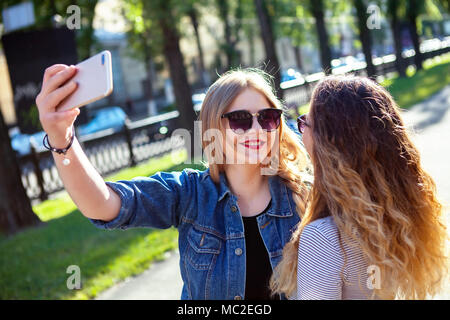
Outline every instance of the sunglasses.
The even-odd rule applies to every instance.
[[[222,115],[221,118],[228,118],[230,128],[235,132],[239,133],[243,133],[251,128],[253,124],[253,117],[257,115],[257,120],[263,130],[270,131],[276,130],[279,127],[282,113],[283,111],[279,109],[271,108],[266,108],[268,109],[263,109],[253,114],[246,110],[239,110],[230,112]]]
[[[297,124],[299,132],[302,134],[304,133],[306,127],[310,127],[309,123],[307,121],[307,114],[303,114],[297,118]]]

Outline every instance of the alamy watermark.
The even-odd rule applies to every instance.
[[[366,22],[366,25],[369,30],[377,29],[381,29],[381,11],[380,7],[374,4],[372,4],[368,6],[367,10],[367,14],[369,14],[369,16]]]
[[[381,287],[381,272],[379,267],[375,265],[369,265],[367,268],[367,272],[368,276],[366,284],[367,288],[372,290],[375,289],[380,289]]]
[[[77,289],[77,290],[81,289],[82,285],[81,284],[81,271],[79,266],[77,265],[71,265],[67,267],[66,272],[67,274],[71,274],[68,278],[66,282],[66,285],[69,290],[72,290]]]
[[[66,14],[70,14],[66,19],[66,24],[67,28],[71,30],[76,29],[78,30],[81,29],[81,10],[79,6],[75,5],[71,5],[67,7]]]

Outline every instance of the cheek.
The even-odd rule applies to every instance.
[[[303,142],[308,153],[311,154],[312,150],[313,142],[310,130],[308,129],[304,131],[303,138]]]

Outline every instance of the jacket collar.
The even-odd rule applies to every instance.
[[[286,217],[291,216],[295,213],[296,215],[296,207],[295,203],[292,198],[291,192],[279,176],[275,175],[269,177],[269,189],[271,194],[272,202],[267,214],[273,216],[277,216]],[[226,176],[224,172],[220,172],[220,179],[218,191],[218,202],[222,201],[225,198],[231,194]],[[210,175],[209,168],[205,172],[204,180],[205,177]]]

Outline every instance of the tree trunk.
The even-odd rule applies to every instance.
[[[299,46],[295,47],[292,48],[294,48],[294,52],[297,68],[301,71],[299,72],[303,73],[303,65],[302,60],[301,47]]]
[[[1,178],[0,189],[0,232],[7,235],[11,235],[25,228],[42,224],[42,223],[33,211],[21,179],[21,172],[14,151],[11,146],[8,130],[1,111],[0,112],[0,155],[0,174]]]
[[[225,42],[223,45],[223,48],[225,52],[226,60],[226,70],[230,69],[233,65],[233,50],[234,52],[233,44],[231,38],[231,28],[228,16],[229,10],[228,4],[227,0],[218,0],[217,3],[219,10],[219,15],[221,19],[224,24],[224,31],[223,29]]]
[[[281,79],[281,72],[279,62],[276,53],[275,44],[275,40],[273,34],[271,21],[268,12],[266,5],[265,0],[254,0],[258,18],[261,30],[261,34],[264,44],[266,55],[266,68],[269,73],[274,76],[274,80],[275,90],[278,98],[281,99],[283,98],[283,92],[280,87]]]
[[[94,30],[93,23],[95,16],[95,8],[97,4],[98,0],[87,1],[86,7],[82,9],[84,13],[83,18],[87,19],[88,23],[83,29],[81,35],[83,45],[78,47],[80,61],[83,61],[91,56],[91,48],[94,43]]]
[[[354,0],[354,4],[357,11],[358,21],[359,37],[362,44],[362,48],[367,66],[366,69],[368,77],[373,77],[376,75],[376,71],[372,61],[372,39],[370,31],[367,26],[368,13],[367,12],[367,6],[363,2],[363,0]]]
[[[199,67],[200,71],[200,75],[201,83],[205,86],[209,85],[207,84],[205,80],[205,73],[204,58],[203,49],[202,49],[200,37],[198,29],[198,21],[196,9],[192,7],[189,12],[189,14],[194,31],[195,35],[198,52]]]
[[[142,41],[144,49],[144,61],[146,72],[146,77],[143,83],[144,96],[147,103],[147,109],[150,116],[154,116],[153,112],[156,112],[156,106],[153,101],[153,85],[152,66],[152,62],[151,49],[147,42],[148,40],[148,31],[145,31],[143,37]],[[152,110],[152,106],[154,106],[154,110]]]
[[[322,68],[327,75],[331,74],[332,69],[331,64],[331,50],[329,44],[329,39],[324,19],[324,9],[322,0],[310,0],[310,4],[312,13],[316,21],[316,25],[319,43],[320,52]]]
[[[408,15],[408,19],[411,37],[413,42],[415,53],[414,60],[417,70],[422,70],[423,68],[423,58],[422,54],[420,50],[420,42],[418,33],[417,18],[417,13],[414,12],[413,8],[410,13]]]
[[[249,48],[250,62],[250,64],[253,68],[255,65],[255,59],[256,61],[255,54],[255,33],[254,29],[252,25],[249,25],[248,34],[247,32]]]
[[[406,70],[405,63],[404,59],[402,55],[402,51],[403,51],[401,39],[400,25],[398,19],[398,15],[397,17],[396,13],[394,17],[393,15],[390,22],[394,41],[395,52],[396,56],[396,68],[398,72],[400,77],[405,77],[406,75]]]
[[[189,85],[183,58],[179,44],[180,39],[170,10],[170,5],[168,0],[160,2],[160,9],[164,14],[159,15],[158,23],[163,34],[163,50],[165,58],[168,64],[174,92],[177,107],[180,113],[179,120],[180,126],[188,130],[191,135],[191,141],[193,141],[194,125],[196,118],[193,107],[191,89]],[[194,154],[194,144],[191,142],[191,158]]]

